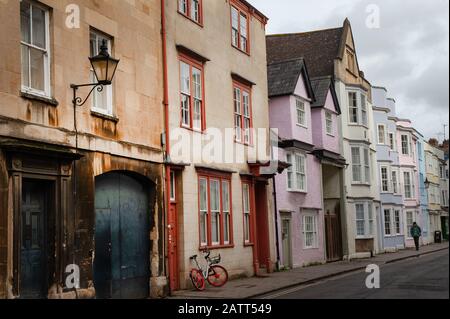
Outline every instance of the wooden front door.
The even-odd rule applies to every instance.
[[[47,241],[49,208],[49,192],[48,185],[43,182],[28,180],[24,180],[22,189],[21,224],[21,232],[22,236],[21,241],[20,270],[20,298],[26,298],[41,299],[47,297],[48,289],[48,245]]]
[[[95,236],[94,282],[97,293],[97,298],[132,299],[148,298],[149,294],[150,267],[149,262],[149,234],[150,216],[153,216],[149,202],[149,185],[144,184],[129,176],[121,173],[109,173],[96,178],[95,199],[96,225]]]
[[[265,268],[269,271],[271,271],[270,266],[270,243],[269,238],[268,215],[267,187],[265,182],[257,182],[255,186],[255,206],[256,228],[256,235],[258,254],[258,263],[261,268]]]
[[[325,231],[326,243],[327,261],[330,262],[341,260],[343,258],[342,245],[342,237],[340,215],[340,205],[341,204],[337,203],[333,211],[327,211],[325,214]]]
[[[288,218],[283,218],[282,221],[282,228],[281,232],[282,236],[282,244],[283,262],[283,266],[285,269],[290,268],[292,268],[292,258],[291,237],[291,220]]]
[[[170,175],[170,198],[168,222],[168,250],[169,276],[170,290],[173,291],[177,290],[179,288],[178,249],[178,218],[177,203],[178,195],[177,188],[176,171],[171,170]]]

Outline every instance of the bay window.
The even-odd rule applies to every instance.
[[[307,158],[304,154],[292,152],[287,154],[286,157],[287,163],[291,165],[288,169],[287,174],[288,191],[292,191],[305,192],[307,191],[307,179],[306,170],[307,172],[306,163]]]
[[[402,154],[405,155],[410,155],[410,147],[409,136],[407,135],[401,135],[402,150]]]
[[[201,174],[199,177],[199,225],[200,247],[207,247],[222,246],[232,244],[232,236],[231,197],[230,178],[219,175],[212,174],[206,175]]]
[[[326,133],[329,135],[333,135],[333,118],[332,113],[327,111],[325,114],[325,121]]]
[[[385,235],[388,236],[392,235],[391,222],[391,210],[389,209],[385,209],[384,212],[384,221]]]
[[[378,126],[378,144],[385,145],[386,143],[386,126],[381,124],[379,125]]]
[[[385,193],[389,192],[389,171],[388,167],[381,167],[381,191]]]
[[[394,215],[395,231],[396,235],[401,235],[401,217],[400,210],[396,210],[394,211]]]
[[[49,32],[49,10],[33,1],[23,0],[20,3],[20,17],[21,39],[21,74],[22,90],[28,93],[35,94],[47,97],[50,97],[50,55]]]
[[[369,237],[373,236],[374,232],[374,227],[375,223],[373,210],[372,203],[368,202],[364,203],[355,203],[355,209],[356,233],[357,237]]]
[[[356,146],[351,147],[352,163],[352,177],[354,183],[359,183],[370,184],[370,178],[371,180],[370,171],[370,150],[366,147]]]
[[[368,108],[366,95],[364,93],[357,91],[349,91],[348,94],[349,118],[349,123],[355,125],[368,126]]]

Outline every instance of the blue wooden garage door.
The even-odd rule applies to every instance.
[[[121,173],[109,173],[96,178],[95,195],[95,208],[96,218],[95,241],[94,280],[97,298],[132,299],[145,298],[149,296],[149,279],[150,275],[149,264],[149,219],[151,215],[149,204],[149,187],[129,176]]]

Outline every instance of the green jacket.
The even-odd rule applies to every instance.
[[[412,226],[410,232],[412,237],[421,237],[421,228],[418,226]]]

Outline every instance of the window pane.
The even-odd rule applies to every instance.
[[[187,96],[183,94],[181,98],[182,99],[181,103],[182,111],[182,124],[185,125],[189,126],[190,124],[190,101],[189,96]]]
[[[21,45],[21,53],[22,73],[22,85],[29,87],[30,86],[29,77],[29,50],[27,46],[23,45]]]
[[[210,183],[210,187],[211,207],[211,211],[220,211],[220,195],[219,191],[220,189],[220,185],[218,180],[211,180]]]
[[[230,214],[227,212],[225,212],[224,215],[224,243],[227,244],[230,242]]]
[[[195,99],[194,102],[194,121],[193,125],[195,129],[201,129],[202,127],[202,104],[200,100]]]
[[[250,117],[250,105],[249,100],[250,102],[249,94],[247,92],[243,92],[243,110],[244,116],[249,117]]]
[[[32,49],[30,49],[31,56],[30,54],[31,70],[31,87],[38,90],[43,91],[45,90],[45,81],[44,68],[45,70],[44,61],[44,54],[42,51],[35,49],[30,48]]]
[[[200,200],[200,210],[203,211],[207,211],[208,208],[207,203],[207,180],[202,178],[199,182],[200,184],[199,190]]]
[[[200,238],[202,246],[207,244],[207,213],[205,212],[201,212],[200,217]]]
[[[241,93],[240,89],[236,88],[234,90],[234,101],[235,113],[240,114],[241,114]]]
[[[222,184],[222,199],[223,203],[222,204],[223,208],[223,212],[228,212],[230,211],[230,207],[229,182],[227,181],[223,181]]]
[[[216,244],[220,242],[220,213],[218,212],[212,212],[211,217],[211,238],[212,242]]]
[[[199,12],[200,12],[199,4],[199,0],[191,0],[191,19],[192,19],[197,22],[199,22],[200,18]]]
[[[187,0],[179,0],[179,8],[180,12],[185,13],[183,14],[187,14]]]
[[[33,5],[32,10],[32,34],[33,44],[38,47],[42,48],[46,48],[46,43],[45,36],[46,38],[45,21],[45,11]]]
[[[237,47],[239,43],[239,13],[237,9],[233,7],[231,7],[232,27],[232,44]]]
[[[188,95],[190,95],[190,66],[187,64],[183,62],[180,63],[181,85],[181,89],[182,93],[184,93]]]
[[[30,4],[26,2],[22,1],[20,2],[21,22],[21,39],[22,41],[27,43],[31,43],[30,32]]]

